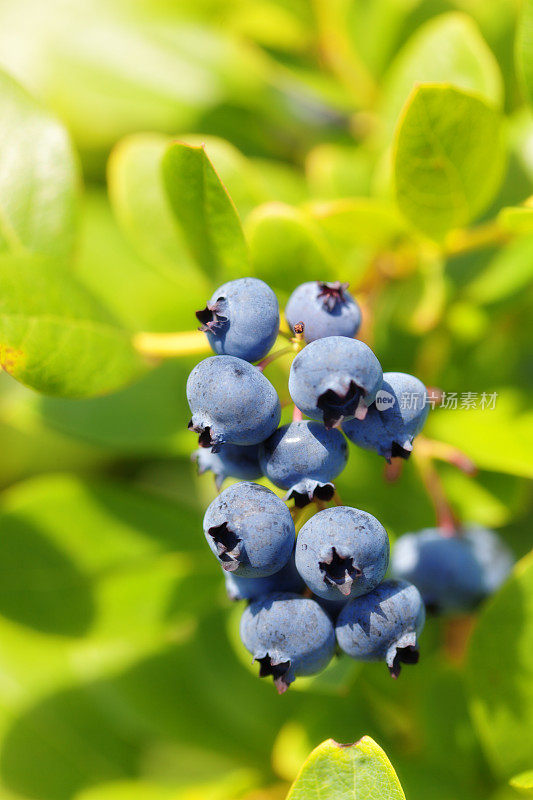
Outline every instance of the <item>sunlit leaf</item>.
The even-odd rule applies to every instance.
[[[464,90],[474,92],[493,105],[501,104],[503,90],[501,73],[497,61],[472,18],[464,13],[452,12],[434,17],[418,28],[397,56],[386,76],[383,106],[383,113],[388,124],[393,126],[403,105],[414,86],[419,83],[432,82],[445,82]]]
[[[0,72],[0,253],[20,254],[26,252],[42,253],[64,260],[71,255],[76,227],[79,186],[78,167],[66,130],[5,73]]]
[[[405,800],[405,796],[394,770],[384,751],[369,736],[365,736],[353,745],[341,745],[331,739],[323,743],[312,752],[304,764],[288,795],[287,800],[319,800],[326,797],[330,800]]]
[[[415,89],[406,104],[396,132],[394,159],[395,190],[399,208],[415,227],[432,238],[441,239],[451,229],[463,226],[475,219],[491,200],[501,180],[504,160],[504,153],[500,120],[496,112],[478,97],[458,90],[449,85],[427,84]]]
[[[0,281],[3,287],[0,296],[0,363],[7,372],[23,383],[46,394],[68,397],[85,397],[113,391],[141,375],[147,366],[133,348],[130,334],[56,261],[36,255],[2,255],[0,259]]]
[[[514,776],[510,781],[510,785],[514,788],[521,792],[528,794],[533,794],[533,770],[529,770]]]
[[[184,234],[190,249],[198,263],[211,278],[223,276],[227,278],[240,276],[248,270],[248,251],[237,212],[233,203],[208,157],[203,147],[174,143],[167,149],[162,162],[164,183],[173,213]]]
[[[533,664],[531,658],[533,646],[533,558],[531,554],[517,564],[512,576],[483,609],[470,643],[466,675],[469,704],[476,730],[492,769],[501,777],[509,779],[518,772],[529,768],[533,760],[533,740],[530,734],[533,724]]]

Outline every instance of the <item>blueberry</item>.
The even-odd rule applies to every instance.
[[[330,428],[346,419],[356,417],[363,420],[366,415],[368,406],[373,402],[382,383],[382,371],[378,360],[370,348],[361,341],[340,336],[332,336],[311,342],[297,355],[292,364],[289,379],[289,391],[295,405],[305,414],[313,419],[324,422],[326,427]]]
[[[304,583],[296,568],[293,554],[285,566],[279,571],[270,576],[259,578],[241,577],[230,572],[224,571],[226,590],[229,598],[234,601],[243,600],[255,600],[261,597],[277,592],[284,592],[301,593],[304,588]]]
[[[223,482],[228,476],[242,480],[255,480],[263,475],[259,460],[259,445],[252,445],[248,446],[228,444],[221,444],[216,452],[202,447],[192,453],[192,460],[196,461],[198,468],[198,475],[210,471],[214,474],[216,487],[219,491]]]
[[[307,342],[330,336],[341,336],[353,338],[359,329],[361,322],[361,312],[359,306],[347,291],[348,285],[337,282],[331,283],[316,281],[304,283],[297,287],[291,295],[285,309],[285,315],[291,330],[299,322],[304,322],[304,337]]]
[[[189,429],[198,433],[200,446],[213,448],[215,452],[222,443],[245,445],[258,444],[271,435],[278,426],[281,414],[279,399],[273,386],[258,369],[242,359],[230,356],[212,356],[198,363],[190,373],[187,383],[187,397],[192,413]]]
[[[471,610],[477,606],[481,600],[495,591],[503,582],[512,568],[513,556],[507,547],[494,532],[480,528],[467,529],[452,536],[438,529],[425,529],[419,532],[405,534],[396,541],[393,551],[391,565],[393,573],[396,577],[408,580],[417,586],[429,611],[434,613],[463,612]]]
[[[254,483],[242,482],[230,486],[214,499],[206,511],[203,523],[204,533],[208,543],[223,569],[243,577],[266,577],[278,572],[288,562],[294,548],[295,530],[291,515],[286,505],[271,490]]]
[[[294,499],[296,506],[303,507],[314,499],[331,500],[335,490],[332,480],[344,469],[348,455],[346,441],[338,430],[327,430],[322,423],[307,421],[298,421],[281,427],[260,446],[260,463],[265,475],[277,486],[288,490],[285,500]]]
[[[340,599],[325,599],[316,595],[312,595],[312,597],[326,612],[334,624],[335,624],[341,611],[349,601],[349,597],[340,597]]]
[[[196,312],[197,319],[202,323],[201,328],[207,335],[210,344],[214,352],[220,355],[230,355],[252,362],[262,359],[271,349],[277,337],[279,329],[279,311],[277,299],[271,288],[259,279],[249,277],[229,281],[216,290],[204,309]]]
[[[386,531],[376,518],[365,512],[344,505],[320,511],[304,524],[299,533],[296,546],[296,566],[305,582],[314,594],[329,600],[338,600],[341,596],[353,598],[371,591],[384,577],[387,570],[389,557],[389,541]]]
[[[423,601],[416,587],[405,581],[387,580],[375,588],[372,592],[352,600],[346,605],[339,615],[336,626],[337,641],[342,650],[354,659],[364,661],[376,661],[385,660],[392,677],[397,678],[400,672],[402,663],[409,664],[417,663],[419,658],[417,636],[422,630],[425,619],[425,611]]]
[[[412,450],[414,437],[423,429],[429,410],[426,388],[422,382],[412,375],[396,372],[389,372],[383,374],[383,383],[377,394],[375,403],[370,407],[364,420],[349,420],[343,423],[343,430],[350,440],[362,448],[376,451],[389,461],[393,457],[408,458]]]
[[[240,628],[241,639],[246,647],[260,665],[260,677],[272,676],[277,689],[280,694],[286,690],[296,677],[316,674],[327,666],[333,655],[335,648],[335,638],[333,625],[327,614],[315,601],[288,593],[276,593],[260,599],[251,604],[243,613]]]

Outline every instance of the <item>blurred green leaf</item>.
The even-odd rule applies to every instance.
[[[501,180],[504,163],[504,152],[500,119],[495,111],[478,98],[447,85],[430,84],[421,86],[414,90],[403,111],[396,134],[394,158],[394,169],[396,198],[400,209],[413,225],[432,238],[439,240],[451,229],[463,226],[475,219],[491,200]]]
[[[323,743],[312,752],[303,766],[287,797],[287,800],[319,800],[327,795],[328,800],[372,800],[376,798],[383,800],[405,800],[405,796],[393,768],[384,751],[369,736],[365,736],[353,745],[341,745],[331,739]]]
[[[9,76],[0,71],[0,251],[19,255],[26,252],[42,253],[66,262],[71,255],[75,237],[78,206],[79,183],[78,166],[66,130],[46,111],[39,105]]]
[[[533,233],[533,207],[531,207],[531,198],[529,198],[523,206],[513,207],[506,207],[502,208],[498,215],[498,223],[503,229],[516,234],[526,234]]]
[[[170,142],[170,137],[160,134],[136,134],[121,140],[112,152],[108,164],[108,183],[110,199],[119,224],[139,253],[152,266],[177,275],[182,275],[184,280],[190,280],[195,270],[182,235],[175,223],[163,185],[161,170],[162,158]]]
[[[287,275],[292,275],[297,264],[300,283],[306,280],[329,280],[335,273],[327,244],[319,229],[310,216],[300,209],[282,203],[272,202],[258,207],[247,219],[246,227],[254,273],[264,280],[269,281],[276,287],[282,287],[286,291],[292,290],[292,286],[287,286]]]
[[[130,335],[58,262],[36,255],[2,255],[0,259],[0,279],[3,288],[0,297],[0,360],[4,369],[22,383],[46,394],[68,397],[85,397],[114,391],[142,374],[147,367],[133,348]]]
[[[313,195],[320,199],[331,199],[341,197],[351,197],[368,194],[371,186],[371,178],[374,166],[374,157],[371,151],[360,147],[335,145],[330,143],[317,145],[308,155],[306,161],[306,173]]]
[[[510,779],[510,785],[514,788],[521,792],[528,794],[533,794],[533,770],[529,770],[516,775]]]
[[[517,71],[521,79],[525,92],[530,103],[533,103],[533,4],[532,0],[523,0],[520,17],[517,27],[516,38],[516,53]]]
[[[533,664],[531,657],[533,646],[533,557],[531,553],[517,564],[511,577],[493,598],[488,601],[481,613],[470,643],[466,668],[466,681],[468,698],[473,721],[490,766],[498,776],[508,779],[521,770],[528,769],[533,761],[533,740],[530,734],[533,726]]]
[[[465,293],[469,300],[479,304],[488,304],[504,301],[527,288],[530,284],[533,277],[533,234],[517,239],[498,251],[474,280],[465,287]],[[531,214],[533,219],[533,210]]]
[[[203,148],[176,143],[167,149],[162,161],[164,184],[172,210],[198,263],[209,277],[230,278],[240,276],[249,269],[249,256],[240,221],[233,203]]]
[[[260,92],[264,86],[262,62],[255,52],[221,27],[217,29],[207,13],[200,22],[191,20],[190,8],[167,9],[165,14],[157,15],[152,4],[143,8],[140,2],[88,0],[82,4],[66,4],[60,0],[52,0],[44,7],[36,0],[22,0],[18,3],[3,3],[0,8],[0,61],[65,121],[88,160],[91,169],[99,172],[107,151],[120,137],[132,132],[151,130],[173,133],[177,130],[192,130],[201,114],[230,98],[235,102]]]
[[[460,397],[457,410],[437,409],[430,415],[427,426],[427,435],[454,445],[466,453],[479,468],[531,478],[533,477],[533,465],[529,456],[530,449],[533,445],[533,413],[528,411],[523,399],[507,391],[497,392],[494,408],[482,408],[480,404],[481,392],[478,396],[476,408],[460,408]],[[485,405],[490,406],[488,395],[485,400]]]
[[[186,427],[190,414],[185,395],[185,385],[188,374],[198,359],[181,359],[168,360],[133,384],[119,391],[104,397],[82,399],[74,403],[65,399],[45,397],[35,397],[29,409],[40,416],[45,424],[67,435],[96,444],[121,455],[153,456],[164,455],[188,455],[195,446],[195,437]]]
[[[104,190],[91,187],[85,192],[82,222],[74,267],[75,274],[92,295],[102,303],[125,328],[134,331],[169,331],[190,330],[196,327],[195,309],[203,306],[211,291],[208,282],[202,272],[191,263],[190,271],[182,261],[167,267],[161,257],[156,265],[141,255],[127,239],[118,225]],[[164,248],[164,232],[154,221],[151,249],[155,255],[159,241]],[[147,177],[146,193],[150,195],[150,183]],[[182,291],[185,284],[188,288],[187,292]],[[139,233],[143,229],[139,222]],[[188,257],[184,249],[184,260]]]
[[[386,126],[392,131],[402,107],[411,91],[418,83],[441,82],[449,83],[458,88],[475,93],[493,105],[501,105],[503,91],[502,79],[497,61],[481,35],[477,26],[470,16],[457,12],[453,12],[434,17],[418,28],[397,56],[386,75],[382,109]]]

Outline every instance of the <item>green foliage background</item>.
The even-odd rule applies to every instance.
[[[10,800],[280,800],[311,749],[326,738],[349,743],[368,733],[387,751],[409,800],[510,800],[532,783],[525,773],[533,768],[533,572],[531,527],[533,206],[526,201],[533,192],[533,3],[502,0],[123,0],[0,0],[0,360],[6,372],[0,379],[0,794]],[[441,462],[436,466],[452,507],[462,519],[498,528],[520,560],[510,581],[471,619],[429,621],[422,637],[422,662],[393,683],[382,666],[338,662],[316,680],[300,681],[282,698],[255,675],[235,636],[239,609],[231,609],[200,529],[203,510],[215,492],[211,478],[194,476],[184,384],[198,354],[156,363],[134,348],[138,332],[188,331],[195,326],[194,312],[222,279],[253,273],[273,284],[281,303],[303,279],[347,279],[364,308],[366,335],[386,370],[410,371],[447,392],[499,393],[495,410],[436,409],[429,417],[427,435],[463,450],[480,468],[472,478]],[[387,484],[378,456],[353,449],[338,486],[344,501],[376,514],[393,537],[434,523],[434,513],[415,464],[408,461],[399,482]],[[268,368],[285,400],[287,361]]]

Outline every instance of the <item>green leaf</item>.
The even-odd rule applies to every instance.
[[[533,209],[530,198],[525,205],[521,206],[504,207],[498,214],[498,223],[504,229],[515,234],[526,234],[533,233]]]
[[[533,554],[531,553],[518,563],[511,577],[495,596],[483,608],[470,643],[466,668],[466,680],[469,704],[475,728],[488,760],[495,773],[501,777],[509,779],[519,771],[529,769],[533,759],[533,739],[530,734],[533,727],[533,663],[531,656],[533,649]]]
[[[533,464],[529,454],[533,445],[533,413],[527,410],[527,400],[513,393],[509,390],[498,391],[494,409],[480,407],[481,392],[477,398],[477,408],[460,409],[460,393],[457,410],[438,409],[430,413],[427,425],[427,433],[430,437],[444,441],[457,447],[473,460],[479,468],[519,476],[533,478]]]
[[[282,287],[287,291],[292,287],[287,285],[287,275],[293,275],[297,264],[299,281],[318,279],[323,280],[332,279],[335,273],[327,243],[318,226],[310,216],[300,209],[281,203],[274,202],[259,207],[247,218],[246,229],[254,272],[259,277],[277,287]]]
[[[385,800],[405,800],[405,796],[394,770],[384,751],[369,736],[365,736],[353,745],[342,745],[330,739],[315,748],[304,764],[288,795],[286,800],[319,800],[326,797],[330,800]]]
[[[162,162],[164,183],[173,213],[183,232],[190,248],[199,265],[212,278],[230,278],[241,276],[250,268],[247,248],[238,214],[233,203],[203,148],[176,143],[167,149]]]
[[[492,105],[500,106],[503,93],[502,79],[499,67],[494,55],[482,37],[477,26],[470,16],[459,12],[452,12],[432,18],[418,28],[397,56],[385,78],[384,98],[382,109],[388,129],[392,130],[403,105],[414,86],[419,83],[445,82],[464,90],[474,92]]]
[[[107,169],[109,193],[114,212],[123,231],[138,252],[152,267],[174,275],[183,275],[186,280],[196,271],[182,234],[175,222],[163,185],[161,170],[161,161],[170,141],[170,136],[155,134],[135,134],[120,141],[111,154]]]
[[[504,151],[500,117],[483,100],[447,85],[427,84],[415,89],[407,102],[399,122],[395,137],[394,168],[396,198],[400,209],[408,220],[423,233],[440,241],[449,230],[467,225],[483,211],[492,199],[500,183],[504,164]]]
[[[515,53],[516,57],[517,71],[520,78],[526,95],[530,103],[533,103],[533,0],[523,0],[521,13],[517,27]]]
[[[65,261],[71,255],[75,235],[79,186],[78,166],[66,131],[50,114],[43,109],[9,76],[0,71],[0,253],[20,254],[28,251],[46,254]]]
[[[134,249],[119,227],[104,190],[90,187],[85,192],[84,209],[75,265],[76,275],[91,294],[101,302],[125,328],[135,331],[169,331],[190,330],[196,328],[195,309],[203,307],[211,292],[208,281],[198,268],[189,261],[184,246],[181,257],[174,264],[159,257],[157,264],[148,260],[148,248],[154,256],[165,248],[165,230],[146,209],[146,219],[152,222],[150,244],[146,238],[146,251],[139,256],[140,247]],[[150,180],[147,175],[145,189],[147,196],[151,196]],[[144,236],[140,218],[136,227],[140,237]],[[175,227],[171,217],[168,222]]]
[[[16,379],[30,387],[46,394],[68,397],[86,397],[113,391],[142,374],[146,366],[131,344],[131,336],[58,262],[36,255],[2,255],[0,259],[0,362],[3,368]]]
[[[528,770],[512,777],[509,782],[511,786],[521,792],[528,794],[533,794],[533,770]]]
[[[489,304],[504,301],[527,288],[530,284],[533,277],[533,235],[529,235],[510,243],[507,247],[500,249],[487,265],[465,289],[466,297],[475,303],[482,304]],[[533,210],[530,210],[531,219],[533,223]]]

